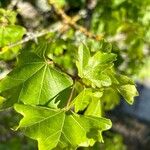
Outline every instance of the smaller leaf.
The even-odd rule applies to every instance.
[[[101,88],[103,86],[110,86],[111,84],[111,80],[109,76],[107,74],[107,70],[108,70],[113,67],[113,61],[117,60],[116,59],[116,55],[112,53],[103,53],[99,51],[96,53],[91,57],[90,54],[89,50],[85,49],[82,48],[84,47],[81,47],[78,52],[79,59],[78,60],[76,64],[78,69],[78,73],[81,78],[86,79],[91,82],[91,84],[94,88],[95,86]]]
[[[90,53],[89,49],[85,46],[87,45],[82,44],[79,46],[78,53],[78,61],[76,63],[78,69],[78,73],[81,78],[83,75],[83,71],[88,63],[90,57]]]
[[[134,97],[139,95],[137,90],[135,86],[136,85],[132,85],[126,84],[128,85],[123,85],[118,88],[118,90],[120,93],[129,104],[133,104],[134,100]]]
[[[85,89],[81,92],[80,92],[78,96],[74,99],[72,103],[74,104],[75,108],[75,112],[83,111],[88,105],[90,103],[91,99],[92,90],[90,89]]]
[[[137,96],[138,96],[138,92],[133,81],[129,78],[127,76],[121,75],[115,75],[116,78],[119,83],[120,84],[116,84],[115,86],[119,92],[129,104],[133,104],[134,100],[134,97]]]
[[[96,98],[94,96],[91,102],[86,110],[84,114],[87,115],[99,117],[102,115],[101,108],[101,102],[99,98]]]
[[[110,86],[111,84],[111,80],[109,76],[104,73],[102,73],[98,70],[100,69],[101,69],[100,67],[97,71],[97,69],[96,69],[92,71],[88,71],[87,75],[86,73],[86,77],[90,82],[91,80],[91,82],[92,87],[96,87],[94,86],[101,88],[103,86]]]
[[[90,59],[88,63],[89,63],[89,66],[93,66],[94,67],[100,64],[106,64],[111,63],[116,60],[116,55],[112,53],[101,53],[99,50],[96,54],[95,52],[95,55],[92,57]]]
[[[103,95],[103,92],[93,92],[92,89],[88,88],[87,90],[86,88],[81,92],[80,92],[78,96],[72,101],[72,105],[74,105],[75,111],[76,112],[82,111],[86,109],[85,114],[86,115],[88,115],[100,117],[101,115],[100,97]]]

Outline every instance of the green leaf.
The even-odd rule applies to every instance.
[[[96,52],[94,56],[90,58],[89,62],[89,66],[90,65],[94,67],[100,64],[106,64],[111,63],[116,60],[116,54],[110,53],[103,53],[99,51],[97,53]]]
[[[150,56],[148,56],[144,61],[144,62],[141,68],[138,72],[138,76],[137,74],[138,78],[144,79],[148,78],[146,79],[150,78]]]
[[[101,103],[100,98],[94,97],[93,97],[91,102],[87,108],[87,109],[84,114],[87,115],[89,115],[99,117],[102,115],[101,108]]]
[[[15,42],[21,39],[25,32],[26,31],[23,27],[15,25],[11,25],[4,27],[0,27],[0,47],[2,47],[7,46],[7,45]]]
[[[15,110],[23,115],[24,117],[20,122],[18,128],[20,128],[24,133],[27,136],[38,141],[38,144],[39,150],[50,150],[54,148],[59,149],[67,148],[69,149],[73,148],[75,149],[79,146],[89,146],[91,140],[99,140],[100,142],[101,133],[102,131],[110,129],[111,125],[111,121],[107,119],[91,116],[84,116],[75,114],[72,112],[66,112],[63,110],[57,110],[41,107],[36,107],[25,105],[15,104]]]
[[[83,111],[88,105],[90,103],[91,99],[92,90],[90,89],[85,89],[79,93],[77,97],[73,100],[72,104],[74,104],[75,110],[75,112]]]
[[[16,25],[15,26],[16,18],[17,13],[13,11],[10,10],[0,9],[0,50],[1,48],[0,55],[0,59],[7,60],[9,60],[13,58],[17,55],[18,52],[21,47],[21,44],[16,46],[11,47],[10,45],[15,43],[21,40],[26,31],[22,26]]]
[[[59,7],[64,7],[66,3],[66,0],[54,0],[53,2]]]
[[[54,68],[49,60],[47,60],[45,56],[48,46],[44,43],[44,44],[39,46],[33,50],[31,51],[25,50],[19,55],[17,67],[4,78],[0,83],[0,91],[1,95],[7,99],[4,103],[2,107],[10,107],[14,103],[22,101],[25,104],[40,105],[38,104],[42,105],[46,103],[62,91],[72,85],[72,80],[66,75],[60,72]]]
[[[6,24],[13,25],[16,21],[16,17],[17,13],[13,11],[9,10],[7,10],[0,8],[0,26],[1,24],[4,25],[8,25]]]
[[[2,27],[4,26],[0,27],[0,48],[2,48],[1,52],[0,53],[0,59],[8,60],[9,59],[13,58],[17,53],[21,46],[21,45],[10,48],[9,49],[9,45],[18,41],[22,39],[22,37],[25,33],[26,32],[25,28],[21,27],[22,26],[13,25],[9,25],[4,27]]]
[[[129,78],[127,76],[121,75],[116,75],[116,78],[119,83],[120,84],[116,84],[116,87],[119,92],[129,104],[133,104],[134,100],[134,97],[137,96],[138,96],[138,92],[133,81]]]
[[[138,92],[135,86],[136,85],[132,85],[126,84],[128,85],[123,85],[118,88],[118,90],[120,93],[129,104],[133,104],[134,100],[134,97],[137,96],[138,96]]]
[[[105,66],[99,66],[95,68],[91,69],[93,68],[90,69],[89,67],[89,71],[88,69],[86,73],[85,71],[86,75],[85,73],[86,80],[87,78],[91,83],[92,87],[96,87],[94,86],[101,88],[103,86],[109,86],[111,85],[111,81],[110,77],[104,72],[108,69],[105,69],[110,66],[107,65],[103,65]],[[110,67],[112,67],[111,65]]]
[[[98,41],[96,41],[92,39],[87,39],[87,43],[88,47],[91,49],[91,52],[96,52],[98,50],[102,51],[100,52],[110,53],[112,50],[112,44],[103,39],[104,40]]]
[[[92,89],[89,88],[85,89],[87,88],[83,89],[84,90],[80,92],[76,98],[72,101],[72,105],[74,105],[75,111],[76,112],[82,111],[86,109],[85,113],[83,114],[88,115],[100,117],[101,115],[101,109],[100,98],[103,94],[103,92],[93,92]]]
[[[83,77],[83,72],[88,63],[90,56],[90,52],[87,46],[83,44],[82,43],[79,47],[78,52],[78,61],[76,63],[78,69],[78,73],[80,77]]]
[[[120,97],[117,90],[116,90],[112,88],[107,88],[109,89],[105,89],[102,98],[101,96],[101,100],[103,104],[103,109],[107,111],[110,110],[114,109],[114,107],[118,105],[120,101]]]
[[[89,50],[81,48],[80,50],[79,48],[78,56],[79,58],[76,64],[78,69],[78,73],[80,77],[86,79],[92,83],[90,84],[94,87],[110,86],[111,84],[111,80],[109,76],[107,75],[106,71],[113,67],[113,61],[117,60],[116,59],[116,55],[112,53],[103,53],[99,51],[98,52],[93,55],[95,56],[90,57],[90,53]]]
[[[50,102],[48,105],[50,108],[65,108],[63,107],[67,106],[68,100],[70,96],[71,90],[72,92],[72,87],[68,87],[70,88],[67,88],[59,93],[56,97],[55,95],[55,98],[51,101]]]

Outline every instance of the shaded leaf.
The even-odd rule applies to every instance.
[[[84,89],[84,90],[80,92],[76,98],[74,99],[72,103],[74,104],[75,108],[75,112],[82,111],[87,107],[91,100],[91,98],[92,90],[90,89]]]
[[[84,114],[87,115],[89,115],[99,117],[102,115],[101,108],[101,103],[100,98],[94,97],[93,97],[91,102],[87,108],[87,109]]]
[[[75,111],[76,112],[82,111],[86,109],[85,113],[83,114],[87,115],[96,116],[100,117],[101,115],[100,97],[102,96],[103,92],[93,92],[92,89],[88,88],[87,89],[85,88],[84,90],[80,92],[76,98],[72,101],[72,105],[74,105]]]
[[[103,97],[102,95],[101,100],[102,101],[104,110],[110,110],[114,109],[114,107],[118,105],[120,101],[120,97],[117,91],[118,90],[116,90],[112,88],[108,88],[110,89],[105,89],[103,93]]]

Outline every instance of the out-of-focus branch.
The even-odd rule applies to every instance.
[[[49,33],[51,31],[41,31],[43,32],[33,33],[27,33],[27,37],[26,37],[20,41],[17,42],[9,45],[5,47],[10,48],[11,48],[25,43],[31,40],[35,40],[35,42],[37,38],[40,37],[41,37]]]
[[[19,1],[20,0],[12,0],[8,6],[9,11],[10,10],[13,10],[15,6],[16,6]]]
[[[59,30],[59,35],[60,35],[67,31],[70,27],[69,25],[63,22],[59,22],[59,23],[56,24],[58,25],[53,25],[52,28],[51,26],[49,30],[42,31],[40,32],[32,33],[28,32],[26,37],[19,41],[6,46],[2,47],[0,50],[2,50],[6,48],[7,48],[9,49],[22,44],[27,43],[27,42],[32,40],[37,41],[37,38],[44,36],[51,32],[58,32]],[[77,15],[72,18],[73,22],[77,22],[80,18],[81,20],[81,16],[79,15]],[[56,27],[53,27],[54,26]]]
[[[87,6],[87,8],[91,10],[95,8],[97,3],[97,0],[86,0]]]
[[[61,19],[62,17],[64,23],[72,27],[76,30],[80,31],[81,32],[88,37],[93,39],[99,41],[103,39],[103,35],[96,35],[90,32],[85,28],[84,27],[77,24],[76,21],[75,21],[62,10],[64,9],[62,9],[55,4],[55,0],[50,0],[48,1],[49,3],[54,9],[57,15],[61,16]]]
[[[53,0],[49,0],[50,5],[53,7],[54,7],[55,11],[58,15],[62,17],[63,20],[57,25],[57,28],[50,28],[50,30],[40,31],[42,32],[31,33],[27,34],[27,36],[21,40],[17,42],[11,44],[1,48],[1,50],[5,49],[9,49],[22,44],[27,43],[27,42],[32,40],[37,41],[37,38],[44,36],[51,32],[59,32],[59,35],[63,34],[65,32],[71,27],[75,28],[74,29],[79,31],[86,35],[87,37],[92,38],[98,41],[103,39],[103,36],[101,35],[96,35],[90,32],[85,28],[81,26],[76,23],[80,18],[81,20],[81,16],[80,15],[76,15],[73,17],[71,17],[67,15],[66,14],[62,9],[58,7],[54,4]]]

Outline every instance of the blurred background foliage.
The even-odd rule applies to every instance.
[[[117,71],[130,76],[137,82],[144,83],[143,81],[150,78],[150,0],[75,0],[55,0],[56,5],[61,8],[70,16],[77,16],[78,18],[77,23],[87,28],[87,29],[95,34],[104,35],[105,40],[97,41],[88,38],[78,30],[68,27],[63,31],[59,30],[59,33],[57,30],[60,25],[60,17],[57,16],[53,8],[49,6],[47,0],[0,0],[0,78],[3,78],[15,65],[17,60],[16,57],[19,53],[20,49],[26,47],[31,49],[38,43],[48,40],[51,43],[49,57],[62,66],[66,70],[71,73],[78,72],[74,68],[76,56],[75,52],[78,47],[79,43],[83,42],[86,43],[93,53],[94,52],[100,50],[104,52],[112,52],[117,54],[117,60],[115,63],[115,68]],[[20,133],[14,133],[10,127],[13,127],[19,118],[12,109],[5,112],[0,112],[0,150],[10,150],[24,150],[37,149],[36,142],[26,138]],[[127,141],[123,136],[112,129],[112,131],[107,132],[104,136],[105,144],[96,143],[94,148],[84,148],[85,150],[89,149],[98,150],[96,149],[111,150],[119,150],[134,149],[134,147],[130,147]],[[103,112],[110,115],[110,111],[114,109],[120,102],[120,96],[112,89],[108,89],[103,96],[104,100],[102,104]],[[18,43],[15,47],[16,42],[20,41],[23,37],[27,39],[31,38],[32,40],[28,42],[24,41],[22,42],[27,44]],[[38,39],[34,36],[44,32],[50,30],[48,33]],[[4,100],[0,97],[0,103]]]

